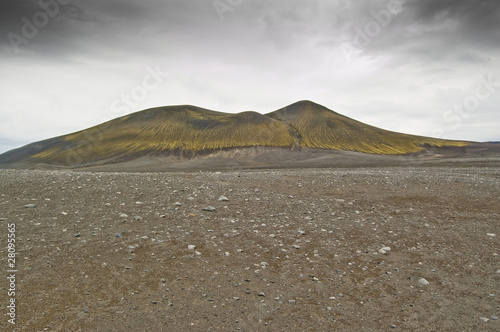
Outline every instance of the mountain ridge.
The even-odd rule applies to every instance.
[[[371,126],[345,116],[311,101],[302,100],[272,112],[264,114],[252,111],[246,111],[238,113],[225,113],[190,105],[181,105],[157,107],[135,112],[80,131],[32,143],[0,155],[0,165],[41,163],[64,166],[101,164],[136,158],[147,155],[160,156],[174,155],[189,158],[225,149],[257,147],[266,147],[290,149],[294,150],[304,148],[349,151],[373,154],[383,154],[394,155],[418,152],[428,148],[449,146],[458,147],[467,145],[471,142],[446,140],[398,133]]]

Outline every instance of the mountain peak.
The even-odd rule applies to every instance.
[[[304,111],[309,110],[326,110],[331,111],[331,110],[324,106],[309,100],[303,100],[296,102],[287,106],[281,109],[292,110],[300,110]]]
[[[294,119],[314,117],[323,117],[326,113],[333,114],[338,114],[324,106],[321,105],[308,100],[301,100],[270,113],[266,114],[268,116],[275,119],[282,121],[290,121]]]
[[[318,107],[327,108],[319,104],[309,100],[300,100],[286,107]]]

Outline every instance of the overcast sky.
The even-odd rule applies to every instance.
[[[156,106],[188,104],[230,113],[251,110],[267,113],[299,100],[309,99],[347,116],[385,129],[420,135],[480,141],[500,140],[500,0],[383,0],[363,1],[315,0],[2,0],[0,6],[0,56],[0,153],[31,142],[77,131],[132,112]]]

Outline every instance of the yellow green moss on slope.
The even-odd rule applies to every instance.
[[[254,112],[244,112],[236,114],[222,113],[191,106],[175,106],[155,108],[130,114],[82,131],[32,144],[28,151],[33,161],[67,164],[69,159],[76,163],[90,163],[98,161],[113,161],[123,157],[135,157],[147,154],[162,154],[176,152],[197,153],[231,148],[259,146],[291,148],[299,146],[316,149],[328,149],[354,151],[375,154],[405,154],[420,151],[424,148],[450,146],[465,146],[466,142],[452,141],[409,135],[383,130],[348,118],[310,101],[302,101],[265,115]]]
[[[238,147],[264,146],[285,147],[290,147],[298,143],[290,133],[290,129],[288,125],[255,112],[245,112],[237,114],[221,113],[190,106],[166,107],[147,110],[116,119],[88,129],[62,137],[63,143],[35,154],[32,158],[64,160],[68,158],[70,154],[80,149],[85,153],[87,159],[95,160],[113,156],[132,154],[171,151],[179,149],[194,152],[207,151]]]
[[[466,146],[467,142],[444,140],[397,133],[370,126],[341,115],[313,102],[302,101],[268,114],[267,116],[286,123],[293,127],[301,137],[300,144],[305,147],[312,148],[344,150],[376,154],[406,154],[421,151],[424,147],[461,146]]]

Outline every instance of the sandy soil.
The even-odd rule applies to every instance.
[[[7,224],[15,224],[16,244],[16,325],[8,324],[7,310],[9,285],[5,277],[0,285],[1,330],[25,331],[398,331],[500,331],[500,203],[500,168],[496,167],[398,167],[276,170],[173,173],[93,173],[89,172],[0,170],[0,261],[7,276]]]
[[[112,159],[93,162],[88,161],[77,164],[70,163],[66,165],[48,164],[31,160],[23,162],[10,163],[0,160],[0,169],[72,170],[79,171],[110,172],[168,172],[228,170],[268,169],[341,168],[390,166],[397,167],[443,166],[481,166],[500,167],[500,143],[472,143],[463,147],[436,147],[425,149],[416,153],[401,155],[381,155],[347,151],[302,148],[298,149],[263,147],[235,148],[216,151],[211,153],[174,155],[170,152],[139,155],[130,155],[119,160]]]

